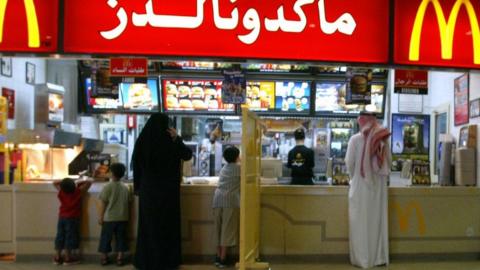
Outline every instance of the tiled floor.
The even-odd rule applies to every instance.
[[[400,270],[480,270],[480,261],[470,261],[468,262],[462,261],[460,262],[426,262],[408,263],[404,262],[394,263],[387,267],[375,268],[377,269]],[[14,263],[0,262],[0,270],[53,270],[58,269],[85,270],[118,269],[132,270],[133,266],[127,266],[120,268],[113,266],[104,267],[93,264],[84,264],[73,266],[63,267],[65,266],[57,266],[47,263]],[[339,263],[334,263],[330,264],[297,264],[295,265],[285,264],[271,265],[272,270],[351,270],[358,270],[358,269],[347,264]],[[214,270],[218,268],[208,265],[186,265],[181,267],[181,270]]]

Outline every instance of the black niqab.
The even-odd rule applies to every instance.
[[[137,140],[132,158],[134,177],[134,189],[139,198],[139,215],[136,252],[134,265],[139,269],[146,270],[158,270],[176,268],[181,262],[180,209],[180,196],[181,160],[189,160],[192,156],[191,150],[185,145],[180,137],[173,140],[167,130],[169,126],[169,118],[164,114],[158,113],[151,116],[144,127]]]

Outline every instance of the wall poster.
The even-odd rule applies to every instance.
[[[468,73],[467,73],[459,77],[454,80],[454,125],[457,126],[469,123],[469,77]]]
[[[6,88],[2,88],[2,96],[6,98],[7,99],[8,109],[8,119],[14,119],[15,115],[15,91],[12,89]]]
[[[392,142],[391,146],[392,150],[392,171],[402,171],[403,162],[407,160],[414,160],[429,161],[429,155],[430,125],[430,115],[397,114],[392,114]]]

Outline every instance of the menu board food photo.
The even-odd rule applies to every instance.
[[[168,62],[163,62],[161,66],[165,69],[171,69],[192,70],[218,70],[232,67],[232,64],[228,63],[213,62],[197,61],[172,61]]]
[[[86,78],[84,82],[85,82],[86,102],[87,107],[87,111],[92,112],[96,112],[96,111],[100,112],[108,110],[118,110],[121,106],[120,100],[118,97],[114,98],[100,97],[96,97],[93,95],[92,84],[92,79],[90,78]]]
[[[158,83],[156,79],[148,79],[147,84],[141,83],[124,83],[120,84],[120,104],[123,104],[123,109],[128,111],[147,111],[158,110],[159,106],[158,91]]]
[[[246,93],[247,98],[246,100],[246,104],[249,109],[255,111],[267,111],[275,109],[275,82],[247,82]]]
[[[311,88],[309,82],[300,82],[287,81],[283,82],[275,82],[275,93],[276,97],[275,108],[276,111],[287,112],[308,113],[310,109],[310,98]]]
[[[164,107],[165,111],[176,112],[189,111],[193,112],[197,111],[208,112],[234,112],[234,104],[224,104],[222,101],[222,80],[163,80],[163,93]]]
[[[315,110],[317,114],[330,114],[334,113],[357,114],[364,110],[377,113],[381,115],[383,114],[384,95],[384,85],[378,84],[373,84],[371,87],[371,99],[370,104],[366,105],[356,104],[346,104],[346,83],[329,82],[327,83],[316,83],[316,91]]]
[[[301,73],[305,73],[309,72],[310,69],[308,65],[300,65],[278,64],[263,64],[251,63],[249,64],[242,64],[242,68],[243,68],[249,71],[258,72],[280,73],[287,73],[292,72]]]
[[[49,93],[48,95],[49,109],[49,121],[58,122],[63,122],[64,118],[64,99],[63,95],[58,94],[54,93]]]

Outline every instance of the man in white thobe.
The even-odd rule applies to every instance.
[[[360,132],[350,138],[345,161],[350,177],[349,202],[349,224],[350,258],[352,264],[359,267],[366,268],[383,265],[388,265],[389,261],[388,234],[388,193],[387,182],[390,171],[391,157],[388,140],[390,132],[379,125],[374,114],[363,112],[358,119]]]

